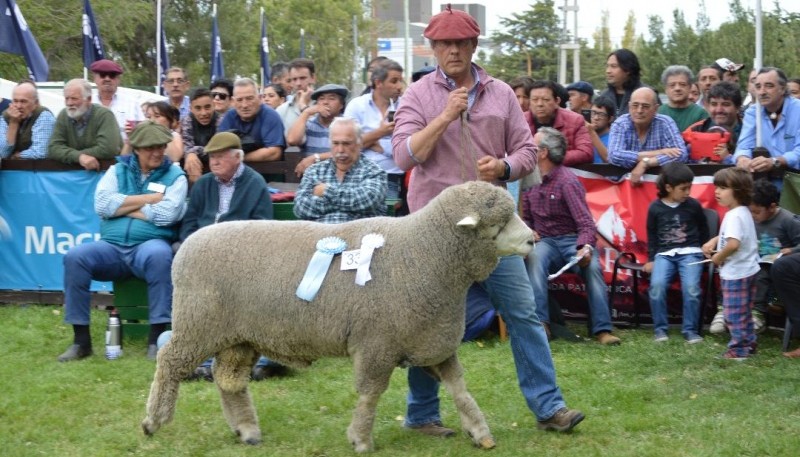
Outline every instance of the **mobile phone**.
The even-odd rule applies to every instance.
[[[393,122],[394,120],[395,111],[389,111],[387,112],[387,116],[386,118],[389,123]]]
[[[585,110],[581,110],[581,113],[584,118],[586,122],[591,122],[591,110],[587,109],[583,109]]]

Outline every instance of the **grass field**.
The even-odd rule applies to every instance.
[[[650,328],[617,331],[624,343],[617,347],[602,347],[594,343],[553,342],[552,347],[560,385],[570,407],[581,409],[588,418],[570,435],[540,432],[517,387],[509,344],[495,338],[461,345],[459,355],[467,373],[468,386],[485,413],[498,447],[488,452],[475,449],[464,435],[445,440],[419,436],[401,427],[407,389],[404,370],[396,370],[389,390],[381,397],[374,432],[377,456],[757,456],[795,456],[800,454],[800,362],[780,357],[780,331],[770,330],[759,337],[759,354],[745,363],[715,359],[724,349],[725,337],[707,337],[703,343],[689,347],[675,330],[669,343],[653,344]],[[0,456],[346,456],[354,454],[344,435],[356,400],[348,359],[325,359],[308,369],[294,371],[288,376],[250,384],[265,441],[256,447],[242,445],[225,424],[215,385],[205,382],[183,383],[174,420],[149,439],[142,434],[140,426],[155,364],[144,357],[144,341],[127,342],[123,358],[111,362],[102,357],[105,313],[93,311],[93,339],[96,355],[84,361],[61,364],[55,358],[71,341],[72,329],[62,322],[61,308],[45,306],[0,306],[0,387]],[[443,394],[442,412],[445,423],[457,429],[457,415],[449,398]],[[578,323],[572,328],[579,333],[585,332],[585,326]]]

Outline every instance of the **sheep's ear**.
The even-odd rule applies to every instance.
[[[457,224],[457,226],[468,227],[475,228],[478,224],[478,222],[479,218],[474,216],[467,216],[460,220]]]

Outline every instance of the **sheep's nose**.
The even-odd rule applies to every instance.
[[[527,244],[532,246],[534,245],[534,241],[533,240],[529,240],[528,239]]]

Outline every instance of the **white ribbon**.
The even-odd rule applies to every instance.
[[[372,233],[364,236],[362,239],[355,282],[358,286],[364,286],[368,281],[372,279],[369,269],[374,250],[383,246],[385,241],[383,235]]]
[[[345,241],[337,237],[327,237],[318,241],[316,245],[316,250],[309,263],[306,271],[296,291],[296,295],[300,298],[309,302],[313,300],[318,292],[335,255],[339,254],[345,250],[347,246]]]

